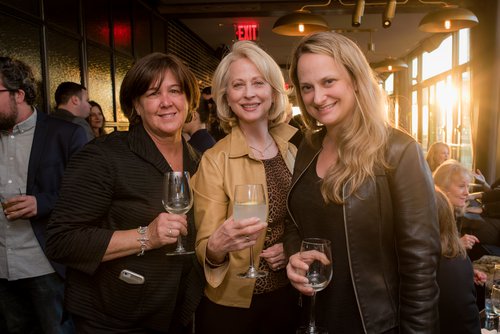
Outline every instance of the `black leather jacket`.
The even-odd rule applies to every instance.
[[[366,333],[380,333],[399,327],[399,333],[438,333],[438,298],[439,292],[436,280],[436,272],[440,256],[440,240],[432,178],[420,147],[411,137],[396,129],[392,128],[386,156],[391,168],[387,170],[381,168],[376,171],[375,183],[370,180],[362,185],[357,196],[345,197],[344,210],[345,235],[348,247],[348,257],[352,280],[362,324]],[[292,182],[292,189],[320,151],[304,141],[297,155]],[[287,224],[284,238],[285,250],[288,255],[296,253],[299,249],[302,224],[307,222],[295,221],[292,215],[292,220]],[[324,136],[324,132],[319,132],[318,136]],[[309,220],[306,224],[315,224]]]

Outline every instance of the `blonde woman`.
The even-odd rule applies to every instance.
[[[439,165],[445,161],[450,158],[450,148],[446,143],[442,142],[435,142],[430,146],[426,156],[426,160],[430,168],[433,172]]]
[[[290,74],[307,129],[306,140],[302,142],[297,156],[288,203],[292,219],[285,232],[285,250],[290,256],[287,272],[293,286],[303,294],[312,295],[314,290],[307,286],[308,279],[300,273],[308,267],[298,252],[301,238],[318,237],[330,239],[332,244],[334,278],[329,286],[317,295],[316,309],[317,323],[327,328],[330,333],[434,333],[438,331],[438,291],[436,273],[440,252],[439,232],[432,179],[419,144],[405,133],[389,127],[385,118],[384,96],[372,71],[362,52],[351,40],[337,33],[325,32],[306,36],[293,52]]]
[[[458,232],[455,221],[453,206],[443,191],[436,187],[436,198],[440,228],[441,244],[441,258],[437,277],[437,281],[440,289],[439,306],[439,314],[441,333],[452,333],[479,334],[481,330],[479,318],[479,312],[476,302],[476,290],[473,282],[484,283],[486,275],[480,271],[474,272],[471,261],[467,255],[465,249],[460,241]]]
[[[296,129],[284,123],[288,101],[280,68],[269,55],[252,42],[236,42],[230,53],[223,59],[214,73],[212,90],[221,124],[228,134],[213,147],[205,152],[193,182],[195,191],[195,221],[197,229],[196,254],[204,268],[206,279],[205,295],[196,313],[196,333],[238,333],[243,334],[294,333],[296,327],[298,294],[291,286],[287,278],[285,268],[287,262],[282,242],[286,212],[286,198],[290,185],[296,149],[289,141]],[[268,205],[267,222],[261,222],[257,217],[235,221],[232,216],[235,186],[240,184],[263,184]],[[267,277],[253,279],[240,278],[236,275],[247,270],[250,258],[249,248],[253,244],[255,264],[258,269],[268,271]]]

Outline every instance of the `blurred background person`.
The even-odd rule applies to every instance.
[[[221,124],[228,134],[204,154],[194,181],[195,189],[195,218],[197,229],[196,251],[199,261],[203,265],[206,277],[205,295],[196,313],[196,334],[229,333],[251,334],[266,333],[294,333],[296,328],[298,295],[290,285],[284,269],[287,262],[282,242],[286,213],[286,197],[290,184],[296,148],[289,140],[297,130],[284,122],[288,100],[284,87],[284,81],[280,68],[270,56],[253,42],[241,41],[234,44],[231,52],[221,61],[214,74],[212,87]],[[232,218],[233,211],[235,186],[242,184],[263,184],[268,205],[267,223],[255,217],[236,221]],[[241,278],[236,275],[248,270],[251,244],[256,268],[267,271],[267,276],[255,279]]]
[[[185,215],[166,213],[162,203],[162,185],[165,173],[171,171],[187,171],[193,174],[198,166],[199,154],[182,139],[182,127],[198,104],[200,96],[195,76],[178,57],[161,53],[153,53],[137,61],[124,77],[120,92],[120,104],[131,125],[128,132],[117,131],[92,141],[71,161],[64,179],[60,200],[54,210],[48,230],[47,250],[49,257],[68,266],[68,280],[65,305],[73,315],[77,333],[191,333],[191,323],[194,311],[202,295],[203,275],[194,255],[166,256],[167,251],[174,251],[178,237],[185,236],[185,248],[193,250],[196,236],[192,212]],[[123,275],[125,269],[131,274]]]
[[[455,219],[453,206],[446,195],[436,186],[436,200],[440,227],[441,247],[441,258],[437,275],[437,281],[440,289],[439,294],[439,316],[441,333],[452,333],[475,334],[481,333],[479,311],[476,302],[476,291],[474,283],[480,284],[484,284],[487,276],[483,273],[478,271],[474,273],[473,267],[464,247],[460,241]]]
[[[193,112],[192,118],[190,122],[185,123],[183,127],[183,132],[189,136],[188,143],[196,149],[201,153],[205,152],[208,149],[215,145],[216,141],[210,134],[207,130],[206,126],[209,116],[209,104],[207,100],[201,99],[200,104],[197,110]]]
[[[74,333],[72,322],[63,310],[64,283],[65,269],[62,265],[49,261],[45,255],[46,227],[51,213],[59,196],[59,190],[64,171],[70,158],[86,144],[87,138],[83,127],[48,116],[34,107],[37,92],[35,79],[31,68],[23,62],[9,57],[0,57],[0,193],[3,209],[0,217],[0,321],[4,320],[4,328],[0,327],[0,332],[12,334],[39,333],[51,334]]]
[[[220,123],[221,122],[218,116],[217,111],[217,107],[215,102],[212,97],[212,88],[213,87],[209,86],[202,89],[201,93],[202,99],[206,101],[209,111],[209,117],[207,123],[207,127],[208,131],[216,141],[218,141],[226,136],[226,133],[223,129]]]
[[[57,88],[55,94],[56,108],[51,114],[51,116],[65,120],[79,125],[84,128],[87,134],[88,142],[94,138],[94,134],[88,123],[85,119],[89,116],[91,107],[89,102],[87,89],[83,85],[72,82],[62,82]]]
[[[333,280],[325,289],[317,294],[316,313],[317,325],[326,327],[329,333],[438,333],[438,291],[436,276],[440,252],[439,230],[432,179],[420,146],[410,135],[389,126],[386,117],[386,97],[363,53],[355,43],[343,35],[325,31],[304,37],[294,51],[291,62],[290,75],[308,132],[298,150],[288,203],[292,220],[287,224],[284,240],[286,253],[290,255],[287,274],[294,287],[305,295],[312,296],[314,292],[307,278],[298,272],[305,272],[309,266],[300,257],[300,240],[308,237],[325,238],[331,241],[333,259]]]
[[[86,119],[90,126],[95,137],[98,137],[106,134],[106,132],[104,128],[105,124],[105,118],[101,107],[97,102],[93,101],[89,101],[89,103],[91,107],[89,116]]]
[[[493,219],[483,217],[480,213],[468,210],[468,202],[470,199],[469,186],[474,177],[472,172],[456,160],[450,159],[441,164],[433,173],[434,182],[448,197],[454,208],[458,230],[461,236],[461,240],[465,248],[469,250],[469,254],[474,261],[485,252],[473,246],[479,242],[482,244],[500,246],[500,223],[498,219]],[[472,254],[470,250],[473,250]]]
[[[450,158],[450,148],[446,143],[442,142],[435,142],[430,146],[426,156],[426,160],[432,172],[442,163]]]

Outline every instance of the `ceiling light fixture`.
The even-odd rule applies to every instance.
[[[324,18],[318,15],[313,14],[304,8],[309,7],[320,7],[327,6],[332,2],[329,0],[326,4],[310,5],[306,5],[294,12],[281,17],[276,21],[272,29],[273,32],[281,35],[290,36],[304,36],[317,31],[326,31],[330,30],[329,26]]]
[[[378,63],[372,65],[372,68],[376,71],[380,73],[385,73],[389,72],[391,73],[396,72],[407,69],[409,67],[408,66],[403,60],[395,58],[389,57],[384,60]]]
[[[394,18],[396,9],[396,0],[387,0],[382,19],[382,25],[384,28],[388,28],[391,26],[393,18]]]
[[[419,28],[421,31],[434,33],[445,32],[451,32],[466,28],[472,28],[480,22],[474,13],[467,9],[449,5],[445,5],[442,9],[429,13],[423,17],[419,24]],[[427,1],[422,3],[428,3]]]
[[[352,26],[355,27],[359,27],[361,24],[362,16],[364,15],[365,1],[366,0],[357,0],[354,11],[352,17]]]

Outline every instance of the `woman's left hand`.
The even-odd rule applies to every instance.
[[[264,259],[272,270],[277,271],[283,269],[286,265],[288,261],[285,255],[283,247],[283,243],[278,243],[266,249],[265,248],[259,256]]]
[[[173,244],[177,242],[177,238],[183,235],[187,235],[187,215],[182,215],[166,213],[160,213],[148,226],[147,236],[149,240],[148,245],[153,249],[161,247],[167,244]]]
[[[486,281],[487,279],[487,275],[483,272],[479,270],[475,269],[474,270],[474,283],[477,285],[483,285]]]
[[[480,242],[478,238],[476,236],[467,234],[464,234],[460,239],[461,242],[465,249],[472,249],[474,245],[475,244]]]

